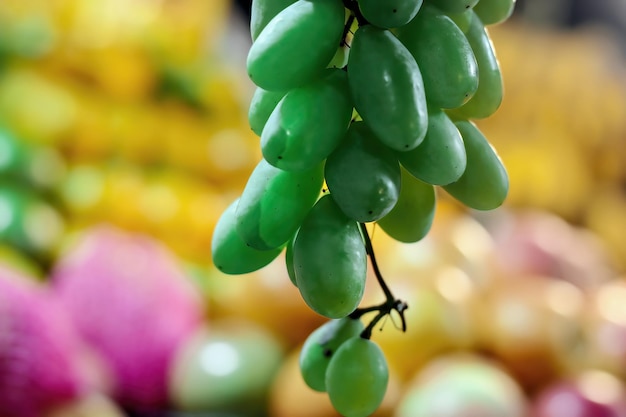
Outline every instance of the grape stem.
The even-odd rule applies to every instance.
[[[352,12],[352,13],[356,18],[359,25],[359,26],[363,26],[369,24],[369,22],[365,19],[361,13],[359,8],[358,1],[356,0],[343,0],[344,7]],[[351,22],[350,25],[351,27]]]
[[[406,322],[404,313],[408,306],[404,301],[395,298],[390,290],[383,277],[378,266],[375,255],[370,236],[365,223],[358,223],[365,243],[366,252],[370,259],[373,271],[380,286],[385,296],[386,300],[381,304],[363,308],[359,308],[349,315],[352,319],[357,319],[367,313],[377,311],[377,314],[362,332],[360,336],[363,338],[370,339],[373,329],[379,321],[394,311],[398,312],[401,320],[401,328],[404,333],[406,330]]]

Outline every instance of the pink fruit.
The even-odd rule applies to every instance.
[[[80,367],[82,345],[66,313],[45,288],[9,269],[0,265],[0,409],[2,417],[39,417],[49,408],[73,399],[87,389],[87,380]]]
[[[555,382],[540,393],[536,398],[533,410],[532,417],[626,417],[626,393],[623,383],[617,378],[606,372],[594,370],[589,370],[570,380],[563,380]]]
[[[53,283],[62,301],[67,307],[81,335],[103,358],[110,368],[115,379],[114,395],[118,401],[127,406],[152,407],[164,406],[167,402],[167,371],[174,354],[183,341],[201,324],[204,309],[198,294],[169,251],[149,237],[127,233],[110,227],[103,226],[87,232],[74,248],[58,263],[53,274]]]

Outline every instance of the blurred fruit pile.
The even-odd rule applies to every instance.
[[[130,8],[127,0],[3,0],[0,4],[0,417],[135,416],[236,415],[240,416],[307,417],[337,416],[326,396],[306,388],[298,370],[299,345],[324,319],[310,311],[287,276],[282,257],[259,272],[240,277],[224,277],[210,266],[210,242],[216,219],[241,189],[260,156],[257,138],[250,130],[245,112],[251,92],[243,71],[227,62],[229,0],[134,0]],[[401,417],[626,417],[626,193],[626,64],[605,36],[588,31],[564,32],[539,29],[514,20],[492,31],[505,77],[506,99],[496,115],[479,123],[499,151],[512,177],[508,207],[487,213],[468,213],[441,194],[433,231],[424,241],[409,245],[396,243],[375,229],[371,232],[381,269],[397,295],[408,302],[406,335],[390,320],[374,336],[390,359],[390,388],[378,416]],[[381,300],[376,286],[370,284],[366,302]]]
[[[620,40],[598,26],[567,31],[512,23],[508,26],[494,28],[493,35],[505,77],[506,98],[496,114],[480,123],[481,128],[492,138],[510,173],[511,190],[507,203],[510,207],[533,207],[548,210],[573,223],[585,226],[605,240],[614,260],[622,270],[626,268],[626,196],[626,60]]]

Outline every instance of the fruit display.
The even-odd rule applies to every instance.
[[[307,417],[372,416],[493,417],[624,416],[626,373],[626,285],[623,253],[626,68],[616,45],[607,34],[583,28],[569,31],[532,25],[516,14],[511,0],[253,0],[248,28],[225,0],[104,1],[54,0],[4,0],[0,10],[0,417]]]

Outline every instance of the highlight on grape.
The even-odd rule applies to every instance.
[[[249,126],[259,137],[263,157],[249,177],[240,197],[231,204],[218,221],[211,246],[214,265],[225,274],[243,274],[263,268],[285,251],[286,269],[308,307],[329,320],[308,337],[299,355],[302,378],[313,390],[326,392],[337,411],[346,417],[365,417],[378,409],[386,392],[389,373],[384,353],[371,338],[374,326],[394,312],[400,317],[402,331],[408,326],[403,316],[408,304],[394,296],[379,270],[367,226],[376,223],[387,235],[401,242],[417,242],[429,233],[435,212],[437,187],[471,209],[492,210],[504,203],[509,187],[507,172],[493,147],[472,120],[490,117],[500,106],[503,95],[502,75],[486,25],[499,24],[511,16],[516,0],[253,0],[250,26],[252,41],[246,64],[249,77],[257,87],[249,106]],[[386,299],[381,304],[361,307],[368,269],[368,261]]]

